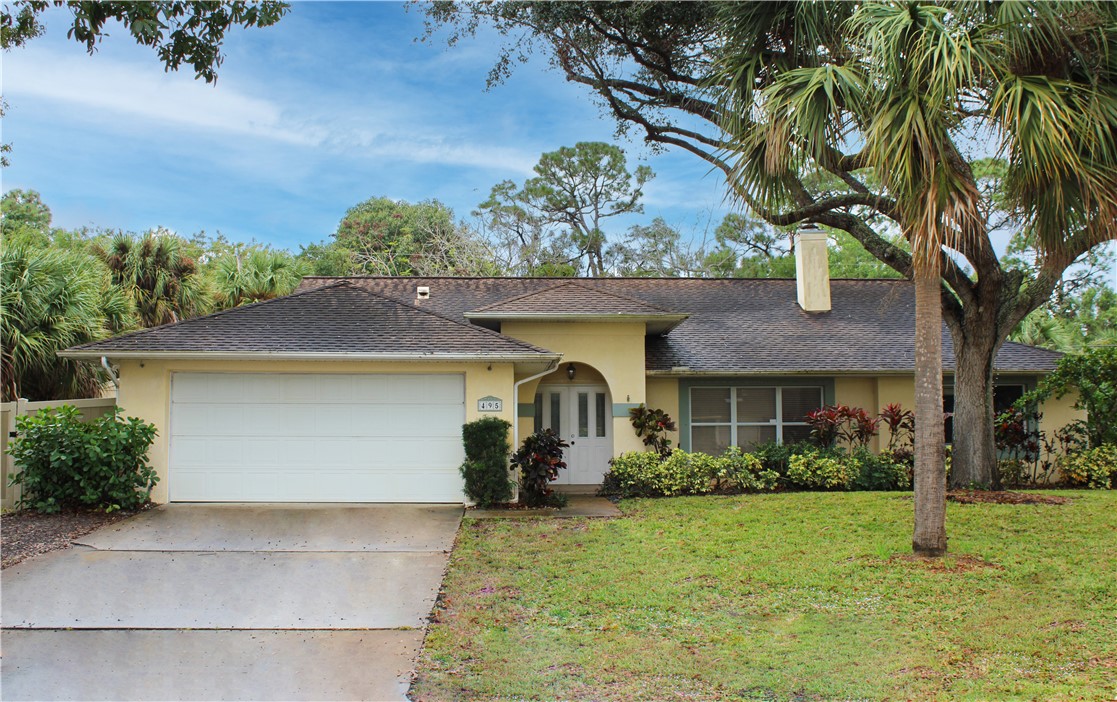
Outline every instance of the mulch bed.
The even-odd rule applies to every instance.
[[[1071,500],[1065,497],[1005,491],[961,490],[948,492],[947,500],[962,504],[1000,504],[1023,505],[1059,505],[1068,504]]]
[[[7,568],[33,556],[69,547],[73,539],[132,516],[139,512],[107,512],[90,510],[68,511],[56,514],[47,514],[29,510],[21,510],[0,515],[0,554],[2,558],[2,568]]]

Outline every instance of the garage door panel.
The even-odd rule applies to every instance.
[[[463,459],[460,430],[464,419],[464,379],[460,374],[352,375],[314,374],[182,374],[174,375],[172,396],[170,498],[176,501],[398,501],[427,502],[461,501],[464,497],[458,467]]]

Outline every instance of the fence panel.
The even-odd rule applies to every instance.
[[[21,490],[19,486],[9,486],[11,476],[17,473],[19,468],[7,451],[7,444],[15,435],[15,420],[17,416],[33,414],[42,409],[59,407],[65,405],[73,405],[80,410],[83,421],[88,422],[112,412],[115,407],[115,397],[101,398],[30,402],[25,400],[20,400],[0,404],[0,478],[3,482],[0,486],[0,508],[12,509],[21,497]]]

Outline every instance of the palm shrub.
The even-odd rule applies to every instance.
[[[150,327],[176,322],[205,312],[209,304],[208,291],[193,259],[186,255],[182,239],[164,230],[154,230],[140,236],[119,232],[106,242],[96,242],[91,250],[110,270],[114,285],[118,287],[132,300],[143,327]]]
[[[559,506],[560,500],[550,487],[550,483],[557,479],[559,470],[567,466],[563,459],[563,449],[569,445],[551,430],[547,429],[532,434],[525,439],[522,445],[512,456],[511,462],[512,468],[520,470],[521,499],[528,507]]]
[[[148,464],[147,454],[156,434],[155,427],[136,418],[120,419],[120,409],[90,422],[83,422],[81,412],[71,404],[54,409],[44,409],[34,415],[16,417],[16,426],[19,435],[9,443],[9,453],[21,467],[21,471],[12,476],[11,483],[22,487],[21,505],[47,513],[82,507],[100,508],[108,511],[137,509],[149,500],[151,490],[158,481],[155,470]]]
[[[269,300],[289,294],[295,289],[309,268],[305,262],[297,259],[287,252],[255,247],[247,251],[235,251],[216,259],[207,272],[207,278],[212,289],[214,305],[219,310]]]
[[[3,379],[3,401],[10,401],[21,397],[33,400],[73,399],[98,396],[107,379],[99,367],[84,362],[59,358],[56,352],[75,345],[100,340],[133,326],[131,302],[112,284],[107,270],[94,257],[80,251],[37,248],[20,244],[8,244],[0,254],[0,359]]]
[[[512,497],[513,482],[509,479],[507,463],[510,446],[507,438],[511,423],[496,417],[486,417],[463,425],[462,430],[465,459],[460,469],[465,482],[465,492],[468,498],[480,507],[509,502]]]

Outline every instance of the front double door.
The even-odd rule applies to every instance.
[[[562,385],[558,386],[540,386],[536,399],[536,429],[550,428],[570,445],[563,454],[568,468],[560,472],[557,483],[575,485],[595,485],[601,483],[613,453],[612,422],[612,408],[607,387],[603,385]]]

